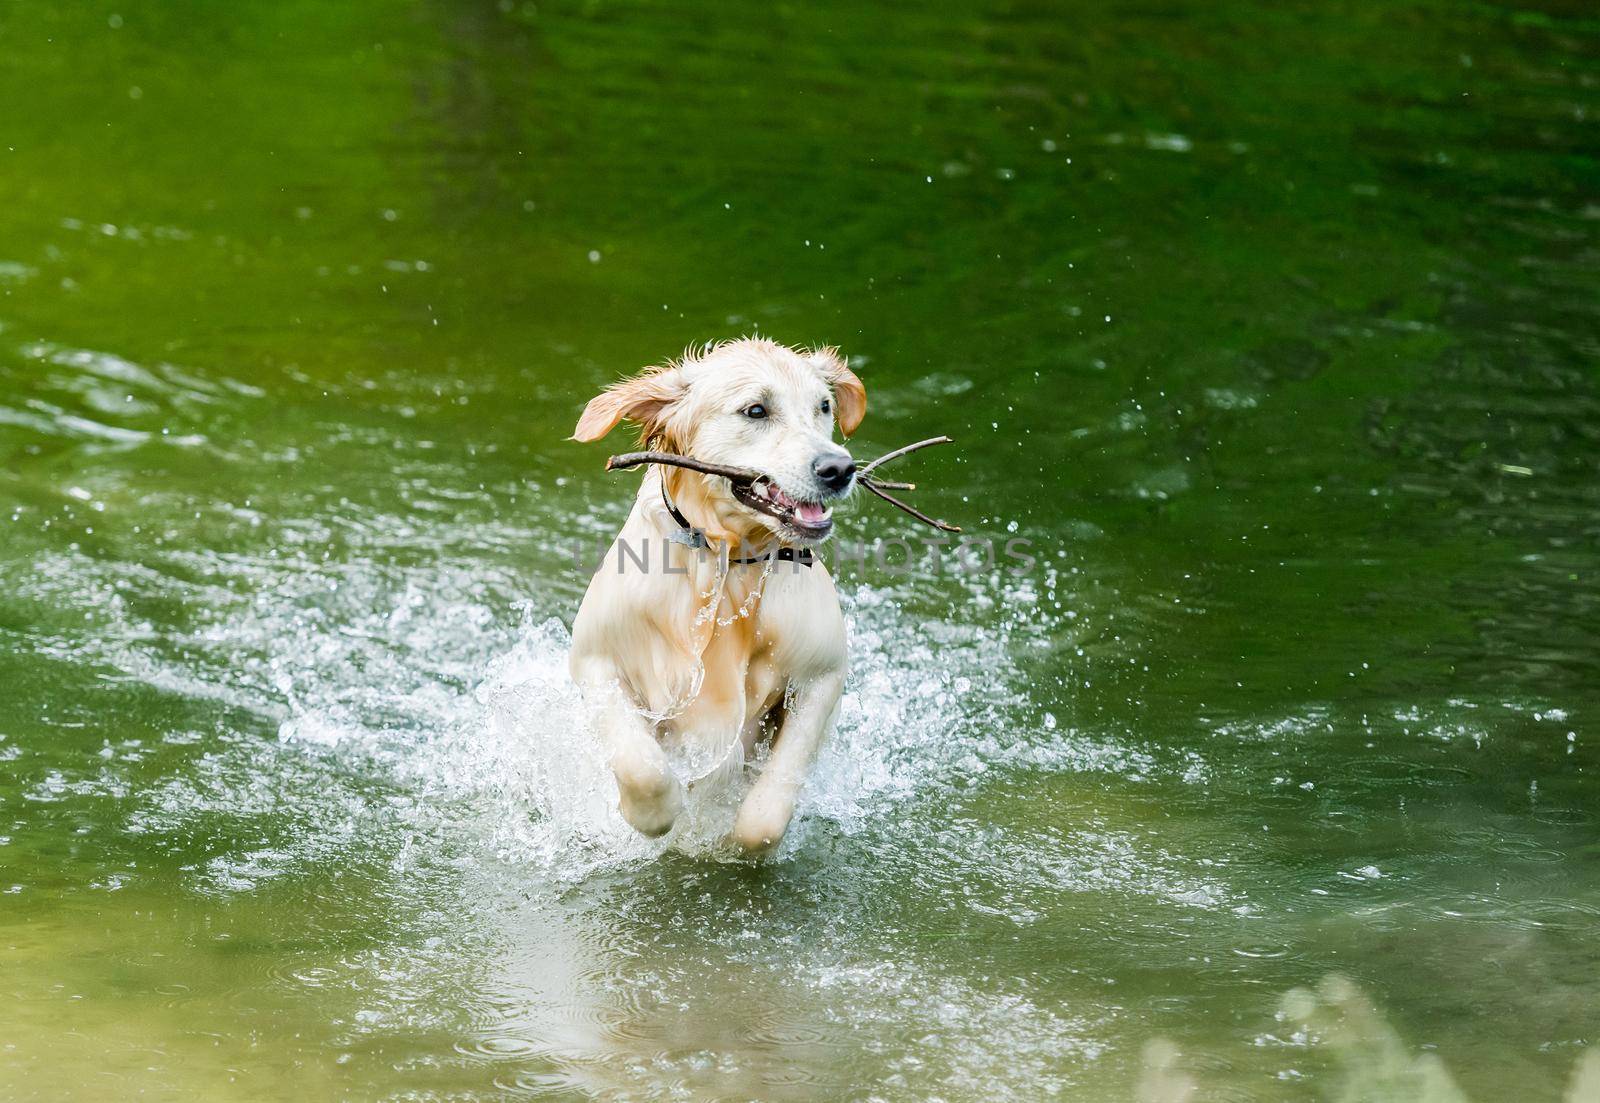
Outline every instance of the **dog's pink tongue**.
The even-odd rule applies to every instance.
[[[799,504],[795,510],[796,517],[805,523],[813,525],[819,524],[826,518],[826,508],[818,503],[807,502]]]

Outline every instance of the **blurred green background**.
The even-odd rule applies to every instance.
[[[211,3],[0,5],[0,908],[0,1093],[8,1099],[1179,1099],[1561,1099],[1600,1028],[1600,866],[1596,686],[1600,684],[1600,18],[1584,3],[1083,4]],[[582,403],[606,382],[695,342],[749,333],[843,347],[870,391],[858,456],[945,431],[960,444],[906,461],[922,505],[982,536],[1032,539],[1041,560],[1026,576],[843,575],[857,669],[792,840],[762,868],[644,844],[616,826],[564,677],[564,632],[587,580],[567,549],[619,526],[633,483],[599,471],[608,448],[564,443]],[[922,535],[897,514],[860,502],[843,523],[849,540]]]

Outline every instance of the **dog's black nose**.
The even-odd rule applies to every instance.
[[[848,487],[856,472],[856,466],[853,460],[848,454],[837,456],[829,456],[816,460],[813,468],[815,475],[824,486],[833,491],[842,491]]]

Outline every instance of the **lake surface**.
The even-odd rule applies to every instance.
[[[0,8],[0,1092],[7,1100],[360,1099],[1203,1100],[1562,1099],[1600,1032],[1600,22],[1582,3],[805,5],[462,2],[51,4]],[[983,537],[1032,541],[1026,572],[840,569],[856,670],[793,834],[769,864],[730,863],[690,832],[663,849],[619,823],[565,675],[566,632],[588,577],[571,552],[621,524],[634,481],[600,468],[625,442],[565,443],[583,402],[608,381],[699,341],[750,333],[843,347],[870,391],[858,456],[943,432],[959,441],[901,464],[921,505]],[[918,539],[928,531],[869,500],[846,510],[844,540]]]

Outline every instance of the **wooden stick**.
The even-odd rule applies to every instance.
[[[894,450],[870,462],[858,471],[858,475],[864,476],[869,474],[876,468],[885,463],[915,451],[928,447],[942,444],[953,443],[952,437],[944,436],[938,436],[910,444]]]
[[[894,506],[921,521],[943,531],[957,533],[962,531],[959,527],[934,518],[895,498],[878,488],[874,480],[867,479],[861,481],[861,485],[870,492]]]
[[[695,459],[691,457],[656,451],[642,451],[613,456],[608,459],[605,470],[621,470],[652,463],[679,467],[707,474],[724,477],[740,483],[752,483],[763,477],[759,472]],[[881,480],[870,476],[870,471],[880,464],[924,447],[952,442],[950,437],[938,437],[915,443],[886,454],[858,471],[857,480],[866,490],[920,521],[943,531],[958,533],[962,531],[959,527],[931,517],[887,493],[885,488],[915,489],[915,484]]]
[[[675,466],[707,474],[725,477],[738,482],[751,483],[762,477],[759,473],[751,470],[703,461],[680,455],[655,451],[643,451],[612,456],[607,461],[606,470],[619,470],[651,463]]]

